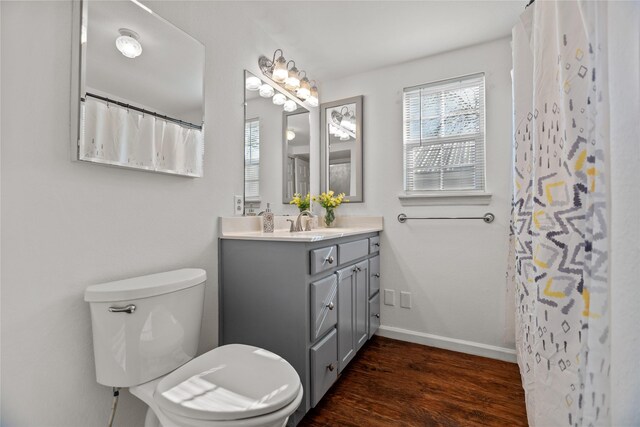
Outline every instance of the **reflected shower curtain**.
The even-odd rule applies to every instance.
[[[202,176],[203,147],[203,131],[182,126],[150,115],[145,115],[113,104],[109,105],[102,101],[87,97],[82,104],[82,125],[79,151],[80,159],[107,164],[193,176]]]
[[[525,393],[529,425],[534,426],[596,426],[609,424],[609,306],[608,269],[606,156],[608,152],[608,114],[605,25],[606,9],[600,2],[538,1],[524,12],[513,31],[514,145],[514,178],[510,265],[507,281],[516,301],[516,349]]]

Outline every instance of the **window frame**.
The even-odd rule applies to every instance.
[[[491,195],[488,191],[487,168],[486,91],[486,77],[484,72],[479,72],[408,87],[404,88],[402,94],[402,151],[403,173],[403,192],[398,195],[402,205],[486,205],[490,203]],[[473,189],[465,189],[421,190],[407,189],[407,146],[412,144],[406,142],[407,113],[406,108],[406,93],[419,91],[425,88],[435,88],[445,86],[457,82],[474,79],[481,79],[482,92],[480,108],[478,112],[481,116],[481,126],[480,131],[472,134],[438,137],[433,139],[433,146],[439,146],[454,142],[474,141],[478,146],[478,140],[481,139],[483,188]],[[441,109],[438,115],[442,124],[447,117]],[[444,170],[440,169],[441,185],[444,178]],[[419,144],[423,145],[425,140],[420,138]],[[419,103],[422,103],[422,95],[420,95]],[[477,166],[477,162],[473,164]]]
[[[261,202],[260,189],[260,159],[261,143],[260,141],[261,137],[260,132],[261,134],[260,117],[255,117],[245,120],[245,140],[244,147],[245,151],[244,160],[244,196],[245,202]],[[251,127],[253,123],[257,123],[258,157],[258,162],[247,163],[246,153],[247,145],[246,135],[247,129],[247,125]],[[257,175],[257,179],[253,180],[247,180],[247,165],[252,165],[257,166],[258,171]],[[253,196],[247,194],[247,182],[257,182],[257,195]]]

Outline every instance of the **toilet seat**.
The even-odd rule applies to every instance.
[[[231,344],[214,349],[192,360],[161,379],[155,388],[153,399],[158,406],[167,416],[197,420],[220,421],[230,421],[258,417],[275,412],[290,405],[302,395],[300,379],[294,368],[285,360],[273,353],[256,347],[240,344]]]

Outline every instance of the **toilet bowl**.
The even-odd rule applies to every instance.
[[[303,391],[297,371],[283,358],[262,348],[241,344],[232,344],[219,347],[195,358],[202,314],[206,273],[199,269],[184,269],[175,271],[89,286],[85,293],[85,300],[90,303],[97,379],[99,383],[114,387],[129,387],[130,392],[148,405],[144,427],[282,427],[301,403]]]

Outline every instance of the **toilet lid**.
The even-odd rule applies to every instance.
[[[300,389],[300,379],[294,368],[286,361],[279,356],[266,350],[251,346],[239,344],[232,344],[216,348],[194,359],[172,372],[159,382],[155,390],[154,397],[157,404],[165,411],[191,418],[206,420],[235,420],[258,416],[279,410],[294,400]]]

